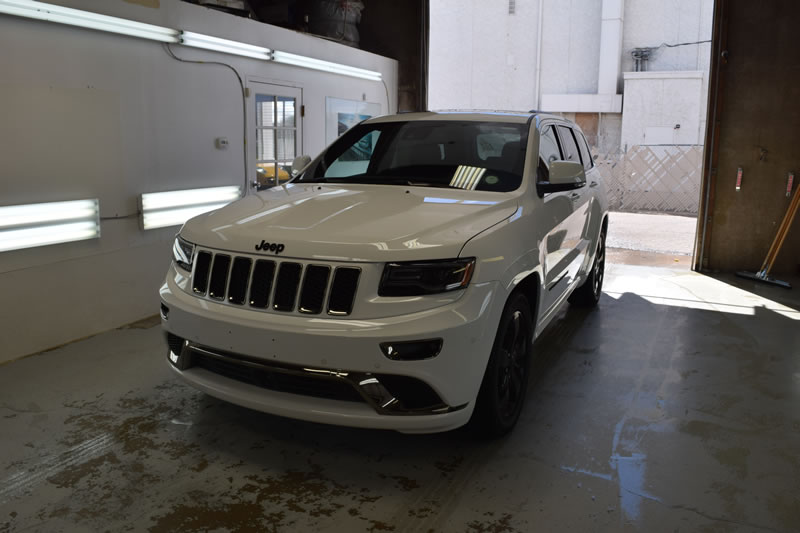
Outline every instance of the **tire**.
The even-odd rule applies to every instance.
[[[533,333],[533,322],[528,299],[521,293],[514,293],[509,299],[503,312],[470,424],[472,428],[479,436],[487,438],[496,438],[508,433],[517,423],[524,402],[530,370],[530,356]]]
[[[604,228],[599,235],[597,248],[594,261],[589,275],[582,285],[576,289],[568,298],[570,304],[581,307],[593,307],[597,305],[601,296],[604,277],[605,265],[605,250],[606,232]]]

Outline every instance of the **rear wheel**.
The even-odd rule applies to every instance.
[[[521,292],[512,295],[507,303],[503,313],[471,421],[473,427],[480,435],[488,437],[498,437],[507,433],[514,427],[518,419],[524,402],[529,374],[529,355],[531,350],[533,327],[530,307],[527,299]]]
[[[605,247],[606,233],[604,228],[599,235],[595,258],[588,277],[581,286],[576,289],[570,296],[568,300],[571,304],[579,306],[588,307],[596,306],[600,299],[604,277],[605,263]]]

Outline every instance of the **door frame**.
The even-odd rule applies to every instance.
[[[296,126],[295,141],[295,157],[303,153],[303,144],[304,140],[303,131],[304,108],[303,99],[303,87],[286,82],[253,76],[247,76],[246,81],[247,101],[248,101],[246,114],[247,120],[247,151],[245,195],[255,193],[256,189],[252,184],[256,180],[255,171],[257,160],[257,129],[255,98],[256,94],[262,94],[276,96],[292,97],[296,98],[296,105],[295,122]]]

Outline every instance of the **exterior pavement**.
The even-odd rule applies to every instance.
[[[678,255],[691,255],[693,251],[694,238],[696,229],[696,217],[677,216],[662,214],[654,214],[611,212],[609,218],[609,224],[607,242],[607,247],[613,248]]]
[[[800,299],[795,292],[728,277],[716,279],[681,269],[609,264],[605,290],[597,310],[564,309],[534,344],[534,370],[519,427],[504,439],[480,442],[463,430],[423,437],[335,427],[278,418],[220,402],[185,385],[168,369],[158,320],[143,321],[0,367],[0,531],[394,531],[398,532],[663,531],[797,531],[800,527],[800,326]]]

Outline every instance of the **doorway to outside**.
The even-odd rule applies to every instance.
[[[642,144],[604,154],[595,152],[596,162],[605,182],[610,209],[607,245],[609,262],[617,263],[672,266],[690,269],[696,233],[704,150],[702,145],[656,144]]]
[[[251,82],[250,87],[253,97],[254,106],[251,123],[255,131],[255,143],[251,142],[250,161],[255,161],[255,169],[249,174],[254,177],[249,184],[250,190],[263,190],[286,182],[291,176],[291,165],[296,155],[302,151],[302,90],[298,88],[258,82]]]

